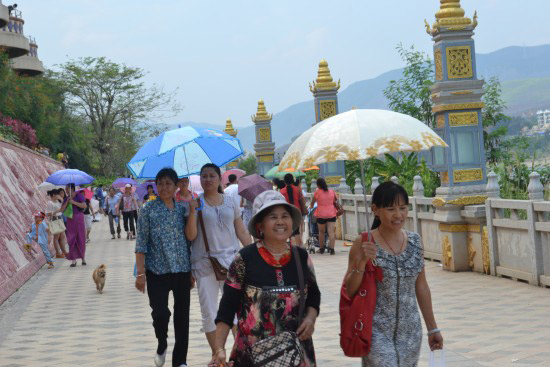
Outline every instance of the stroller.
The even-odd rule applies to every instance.
[[[316,204],[315,207],[311,209],[308,209],[308,215],[307,213],[308,221],[308,231],[307,250],[310,254],[314,254],[316,252],[316,248],[320,248],[319,237],[319,233],[316,218],[314,214],[316,208]],[[328,233],[325,228],[325,247],[328,246]]]

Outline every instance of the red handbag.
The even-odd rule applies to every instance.
[[[363,276],[362,282],[355,296],[351,299],[347,293],[345,283],[345,279],[342,285],[339,309],[340,313],[340,324],[341,328],[340,339],[340,345],[345,355],[349,357],[362,357],[368,355],[371,347],[372,331],[372,323],[376,305],[376,282],[382,281],[383,277],[382,269],[374,265],[369,261],[366,266]],[[366,232],[362,233],[362,242],[368,242],[368,233]]]

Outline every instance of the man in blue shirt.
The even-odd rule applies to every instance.
[[[178,179],[177,174],[172,168],[164,168],[157,174],[156,181],[158,196],[155,200],[147,202],[142,209],[138,220],[136,248],[135,247],[137,275],[135,286],[141,293],[147,291],[152,312],[153,325],[158,344],[154,360],[156,366],[160,367],[164,365],[167,350],[168,325],[171,314],[168,305],[169,294],[172,290],[174,301],[174,323],[175,343],[172,356],[172,367],[187,367],[186,361],[188,348],[190,293],[192,286],[190,255],[190,245],[186,238],[195,238],[197,229],[195,215],[196,202],[186,203],[178,202],[174,200]]]
[[[120,232],[121,234],[120,220],[119,203],[121,195],[119,192],[118,195],[112,186],[109,190],[109,194],[105,200],[104,210],[109,219],[110,232],[112,236],[112,239],[115,239],[115,230],[114,226],[116,223],[117,229],[118,238],[121,238]]]

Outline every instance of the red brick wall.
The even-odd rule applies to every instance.
[[[38,244],[34,244],[35,253],[29,253],[23,249],[25,234],[29,229],[33,220],[32,215],[33,211],[40,210],[45,211],[47,199],[45,193],[37,192],[36,187],[52,173],[64,167],[58,162],[20,146],[5,142],[0,140],[0,305],[45,264],[45,258]]]

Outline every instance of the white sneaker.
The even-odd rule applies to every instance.
[[[156,354],[155,353],[154,362],[156,367],[161,367],[165,364],[165,360],[168,347],[165,351],[162,355]]]

